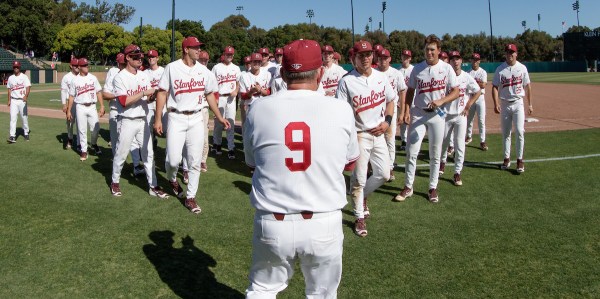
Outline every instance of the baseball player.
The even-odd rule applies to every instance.
[[[403,74],[405,80],[405,84],[407,85],[411,74],[414,67],[411,63],[412,57],[412,52],[406,49],[402,51],[401,58],[402,62],[401,66],[398,70]],[[405,150],[407,138],[407,134],[409,121],[405,119],[405,103],[401,103],[400,112],[400,116],[398,120],[400,123],[400,130],[401,144],[400,149]]]
[[[367,233],[366,224],[364,220],[365,216],[369,216],[366,198],[389,179],[389,153],[384,134],[392,123],[394,107],[398,94],[390,85],[386,75],[371,68],[373,56],[373,49],[369,42],[360,40],[353,47],[355,69],[341,79],[338,86],[336,97],[347,102],[353,107],[355,118],[355,123],[359,141],[360,155],[353,173],[351,183],[351,194],[354,206],[354,213],[356,218],[354,231],[358,236],[365,237]],[[370,163],[373,173],[367,180],[367,170]]]
[[[329,45],[325,45],[322,49],[322,54],[323,66],[325,71],[321,80],[321,84],[325,91],[325,95],[330,96],[335,96],[339,81],[347,72],[347,71],[340,66],[334,63],[333,55],[334,51],[333,47]]]
[[[198,60],[199,63],[207,67],[210,56],[208,52],[204,50],[203,49],[200,53]]]
[[[245,67],[244,71],[241,72],[239,81],[240,83],[240,87],[241,89],[241,84],[242,78],[244,78],[251,69],[252,64],[251,55],[244,57],[243,62]],[[243,125],[245,121],[246,115],[246,110],[245,101],[241,99],[241,95],[238,91],[238,98],[240,111],[240,115],[242,126],[242,132],[243,130]]]
[[[244,107],[243,109],[247,112],[253,101],[259,98],[267,96],[271,94],[270,86],[269,85],[271,81],[271,74],[265,69],[261,65],[264,56],[258,53],[253,53],[251,56],[251,66],[250,71],[243,76],[240,81],[240,92]]]
[[[453,155],[454,153],[454,139],[453,134],[451,131],[450,141],[449,145],[447,149],[447,154],[449,155]],[[446,63],[449,63],[449,57],[447,52],[443,51],[439,53],[439,59]]]
[[[30,132],[28,123],[27,102],[30,91],[31,84],[29,79],[25,74],[21,72],[21,63],[18,61],[14,61],[12,65],[13,69],[13,75],[10,76],[7,82],[8,94],[7,92],[8,98],[7,104],[10,110],[10,116],[9,137],[7,140],[8,144],[16,142],[16,133],[17,115],[20,114],[24,133],[24,139],[29,142],[30,138],[29,133]]]
[[[446,104],[445,108],[447,112],[445,123],[444,142],[443,140],[441,163],[440,162],[439,176],[444,173],[445,166],[448,155],[446,149],[449,145],[450,139],[453,135],[456,148],[455,163],[455,170],[453,178],[454,185],[458,186],[462,185],[461,173],[465,155],[465,147],[466,119],[469,109],[481,94],[481,89],[473,77],[460,69],[463,61],[459,51],[450,51],[449,55],[450,63],[456,74],[456,80],[458,84],[459,91],[459,95],[458,99]]]
[[[88,124],[92,131],[91,134],[91,146],[97,156],[101,155],[101,151],[97,144],[98,137],[100,126],[98,116],[102,117],[105,113],[103,100],[101,91],[102,91],[99,81],[93,74],[89,74],[88,61],[85,57],[78,59],[79,73],[72,81],[69,92],[69,103],[67,109],[67,120],[71,120],[74,116],[71,111],[73,111],[73,106],[76,105],[75,109],[78,131],[78,138],[80,146],[80,161],[86,161],[88,156],[87,133]],[[96,104],[98,101],[100,105],[100,109],[96,111]]]
[[[353,112],[346,103],[315,92],[322,74],[320,46],[315,40],[297,40],[284,47],[282,74],[290,89],[273,96],[256,100],[249,111],[244,132],[244,144],[246,163],[251,167],[255,167],[250,195],[251,204],[256,210],[254,218],[253,251],[249,277],[250,284],[246,291],[247,298],[275,298],[278,293],[286,288],[294,272],[296,259],[305,278],[306,298],[336,298],[342,272],[343,235],[341,209],[347,204],[344,193],[345,183],[342,173],[345,168],[350,169],[359,155]]]
[[[272,78],[272,80],[274,80],[280,77],[280,72],[283,54],[283,49],[281,48],[276,48],[274,53],[275,63],[270,65],[268,69],[271,74]]]
[[[70,72],[64,75],[61,81],[61,101],[63,106],[62,109],[65,114],[65,119],[68,105],[69,96],[69,92],[70,86],[74,77],[76,77],[79,73],[78,59],[74,58],[70,62]],[[67,132],[68,137],[66,145],[66,149],[70,149],[73,145],[73,125],[74,127],[76,116],[71,120],[66,120]],[[71,115],[76,115],[75,110],[71,111]],[[72,107],[75,109],[75,106]]]
[[[205,66],[197,62],[200,52],[200,46],[204,45],[195,37],[186,37],[182,43],[182,58],[167,65],[158,86],[159,90],[157,97],[157,109],[156,113],[160,115],[165,108],[168,112],[166,173],[173,190],[177,197],[183,197],[183,190],[177,182],[176,177],[179,164],[182,159],[183,148],[186,147],[187,158],[189,169],[189,181],[184,204],[192,213],[200,213],[201,209],[197,204],[195,200],[200,178],[200,167],[203,148],[205,129],[202,111],[204,101],[207,101],[217,120],[223,124],[226,130],[230,127],[229,123],[220,113],[213,93],[217,91],[218,87],[213,75]],[[163,134],[162,118],[156,117],[154,127],[158,135]]]
[[[517,160],[517,172],[521,173],[525,171],[523,159],[524,145],[524,131],[525,116],[523,99],[527,98],[529,106],[528,111],[530,116],[533,112],[531,88],[531,84],[527,69],[524,65],[517,61],[518,54],[516,45],[512,44],[508,44],[505,48],[505,61],[496,69],[493,80],[492,97],[494,101],[494,112],[501,115],[501,126],[503,138],[504,159],[500,169],[508,169],[510,165],[511,137],[511,130],[514,125],[517,136],[516,142]]]
[[[393,201],[402,201],[413,195],[413,186],[417,157],[420,150],[421,144],[426,132],[428,133],[430,166],[428,200],[436,204],[439,200],[437,189],[441,153],[445,127],[445,112],[443,105],[458,98],[459,90],[455,73],[451,66],[439,59],[441,40],[436,35],[429,35],[425,40],[425,60],[414,67],[409,80],[405,106],[405,118],[410,118],[406,155],[405,176],[405,185],[401,193],[395,197]]]
[[[339,65],[340,59],[341,61],[341,57],[340,53],[336,52],[334,52],[333,57],[334,60],[333,61],[334,63]]]
[[[216,78],[218,85],[218,95],[219,93],[218,106],[220,111],[224,118],[228,120],[230,124],[234,124],[236,116],[236,98],[240,88],[239,83],[241,71],[239,67],[232,63],[235,50],[231,45],[224,48],[224,62],[218,64],[213,67],[212,71]],[[222,136],[223,126],[218,122],[214,124],[213,143],[213,148],[218,155],[221,150]],[[226,132],[227,139],[228,159],[235,159],[234,126],[232,125]]]
[[[386,75],[391,86],[398,95],[398,97],[395,101],[394,106],[394,111],[392,117],[392,121],[391,125],[385,133],[385,137],[390,157],[390,176],[389,180],[391,181],[395,180],[394,169],[394,165],[396,154],[396,135],[398,112],[398,105],[402,105],[405,101],[406,90],[407,88],[404,77],[401,72],[396,69],[391,67],[391,55],[388,49],[384,49],[378,52],[378,63],[379,67],[378,70]],[[401,115],[402,119],[403,115]]]
[[[168,195],[157,185],[157,180],[155,170],[151,131],[148,122],[148,98],[154,94],[154,90],[151,86],[151,80],[146,73],[140,70],[144,55],[140,48],[137,45],[131,44],[124,49],[124,53],[126,61],[126,66],[122,71],[118,73],[114,79],[114,92],[122,111],[118,117],[119,136],[117,143],[117,148],[113,159],[112,180],[110,188],[113,196],[121,196],[122,194],[119,184],[122,168],[130,150],[133,140],[137,140],[137,143],[141,145],[140,149],[144,164],[147,181],[149,185],[149,195],[167,199]]]
[[[380,44],[376,44],[373,48],[373,58],[372,67],[373,69],[377,69],[379,67],[378,62],[379,64],[378,54],[381,53],[379,52],[385,48]]]
[[[159,54],[156,49],[152,49],[147,52],[147,58],[149,67],[146,69],[144,71],[150,80],[151,88],[155,90],[155,93],[148,98],[148,108],[147,121],[150,128],[152,128],[154,121],[156,108],[156,104],[155,100],[158,84],[164,72],[164,68],[158,65],[159,58]],[[153,133],[153,130],[150,130],[153,140],[153,145],[156,146],[156,138]]]
[[[471,108],[470,108],[467,120],[466,144],[468,144],[472,141],[473,121],[477,112],[480,137],[480,146],[481,150],[486,151],[488,150],[488,146],[486,142],[485,121],[486,110],[485,99],[485,86],[487,82],[487,73],[484,69],[480,67],[481,58],[479,53],[473,53],[472,62],[472,69],[469,73],[475,80],[481,88],[481,94],[479,98]]]
[[[265,48],[267,47],[263,48],[260,48],[258,52],[261,56],[261,66],[263,69],[264,67],[266,71],[269,72],[269,69],[274,66],[274,62],[273,64],[270,60],[270,52],[269,48]]]

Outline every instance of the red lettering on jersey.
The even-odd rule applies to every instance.
[[[230,82],[237,81],[236,73],[232,74],[227,73],[226,75],[219,75],[218,74],[217,79],[219,86],[220,84]]]
[[[339,82],[338,78],[327,78],[327,79],[322,81],[323,88],[325,89],[333,87],[337,87]]]
[[[302,151],[303,155],[303,162],[294,162],[292,158],[285,158],[285,164],[288,169],[293,172],[298,171],[305,171],[311,164],[311,142],[310,127],[304,122],[290,122],[285,128],[285,143],[288,148],[292,151]],[[302,131],[302,141],[293,141],[293,131]]]
[[[201,78],[203,79],[201,81],[197,81],[192,78],[191,78],[189,82],[184,81],[179,79],[174,81],[174,85],[175,95],[182,93],[184,93],[201,92],[205,90],[205,78]]]
[[[446,89],[446,76],[439,80],[434,79],[436,78],[431,78],[431,80],[427,82],[418,79],[417,82],[417,86],[419,90],[419,94],[433,92],[438,90],[442,90]]]
[[[25,88],[24,83],[18,83],[16,84],[11,87],[11,91],[19,90],[24,88],[24,86]]]
[[[75,86],[75,88],[77,92],[77,96],[95,90],[95,85],[92,83],[87,83],[81,86]]]
[[[503,88],[515,85],[522,84],[522,81],[523,75],[517,76],[513,75],[509,78],[505,77],[506,76],[501,76],[500,81],[502,85]]]
[[[151,86],[152,88],[156,88],[158,85],[160,81],[160,79],[152,79],[151,82]]]
[[[354,96],[352,100],[355,111],[357,113],[379,106],[381,103],[385,102],[385,88],[380,92],[376,92],[375,90],[371,90],[371,94],[367,96],[360,95]]]
[[[142,86],[138,85],[137,89],[128,89],[126,93],[128,97],[129,96],[132,96],[139,93],[144,91],[147,90],[147,86]]]

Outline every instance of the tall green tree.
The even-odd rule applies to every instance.
[[[157,50],[159,54],[159,65],[165,65],[171,62],[171,30],[162,29],[148,25],[144,25],[142,28],[143,35],[140,43],[139,39],[139,35],[135,35],[136,32],[139,32],[139,26],[133,29],[133,30],[135,37],[135,43],[139,45],[144,52],[146,52],[151,49]],[[181,58],[181,46],[184,38],[182,34],[176,31],[175,42],[175,53],[176,55],[174,60]]]
[[[135,8],[118,3],[114,5],[109,4],[107,1],[96,0],[94,5],[90,5],[84,2],[80,4],[79,9],[82,13],[82,17],[84,21],[92,23],[109,23],[117,25],[129,23],[132,17],[135,13]]]

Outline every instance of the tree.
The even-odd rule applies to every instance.
[[[566,31],[566,33],[570,33],[585,32],[591,31],[591,29],[589,27],[585,26],[574,26],[576,25],[572,26]]]
[[[151,49],[157,50],[159,54],[159,65],[165,65],[171,62],[171,30],[165,30],[149,25],[143,25],[142,30],[143,34],[141,42],[139,42],[139,35],[136,41],[143,51],[146,52]],[[181,58],[181,45],[184,38],[180,32],[176,32],[175,43],[176,48],[175,51],[176,55],[175,59]],[[133,32],[139,32],[139,26],[133,29]]]
[[[95,6],[89,5],[86,3],[81,3],[79,8],[82,13],[83,20],[92,23],[109,23],[117,25],[122,24],[128,24],[135,12],[135,8],[118,3],[112,6],[106,1],[96,0],[95,2]]]
[[[197,37],[200,41],[204,42],[204,36],[206,32],[201,21],[183,20],[175,19],[175,30],[181,33],[185,37],[193,36]],[[171,30],[172,26],[172,22],[170,19],[167,23],[166,29]]]

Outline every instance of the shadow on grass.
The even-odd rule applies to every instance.
[[[217,266],[215,259],[201,250],[194,244],[194,240],[188,236],[182,238],[182,248],[177,248],[173,247],[174,241],[173,237],[175,234],[171,231],[154,231],[148,234],[150,239],[153,243],[147,244],[143,246],[143,251],[147,258],[154,266],[161,280],[180,298],[244,298],[244,295],[238,291],[217,281],[214,274],[210,269]]]
[[[239,181],[234,181],[233,184],[236,187],[245,194],[247,195],[250,194],[252,186],[250,183],[243,181],[241,181],[237,180]]]

